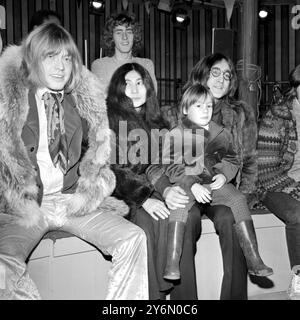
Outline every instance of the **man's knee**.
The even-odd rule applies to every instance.
[[[213,208],[214,212],[214,216],[213,221],[216,229],[219,233],[223,231],[225,231],[225,232],[230,229],[232,229],[232,227],[235,222],[233,214],[230,208],[226,206],[216,206],[214,207]]]

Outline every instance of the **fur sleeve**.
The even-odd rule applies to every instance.
[[[135,206],[139,207],[150,197],[154,190],[153,186],[149,183],[145,174],[136,174],[129,168],[124,167],[117,165],[112,165],[112,168],[116,176],[116,187],[114,193],[117,198],[122,199],[130,206]]]
[[[109,127],[103,86],[99,82],[98,78],[84,68],[81,83],[74,93],[77,108],[82,118],[86,119],[89,127],[88,136],[88,148],[84,156],[81,160],[79,169],[80,177],[78,181],[78,186],[68,209],[70,214],[81,215],[92,212],[98,208],[102,201],[112,193],[115,187],[115,176],[109,166],[111,149],[110,144],[110,131]]]
[[[257,139],[257,124],[254,112],[251,106],[244,103],[241,105],[242,115],[242,146],[243,150],[242,165],[241,177],[240,181],[239,190],[244,193],[250,193],[254,192],[256,188],[257,176],[257,153],[256,149]]]

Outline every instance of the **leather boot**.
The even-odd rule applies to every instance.
[[[273,270],[269,267],[264,264],[262,260],[258,251],[258,247],[257,240],[254,227],[252,220],[246,220],[235,224],[234,226],[239,240],[240,245],[245,256],[248,269],[248,273],[253,275],[260,276],[264,277],[273,274]]]
[[[167,247],[167,259],[163,277],[169,280],[176,280],[180,279],[180,273],[179,264],[182,252],[183,243],[185,228],[185,223],[181,221],[172,221],[168,223]]]

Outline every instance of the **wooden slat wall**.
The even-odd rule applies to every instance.
[[[284,89],[288,86],[287,82],[289,73],[296,65],[300,63],[300,57],[299,53],[300,47],[300,30],[294,30],[291,25],[291,21],[293,17],[292,10],[293,4],[279,5],[270,6],[272,18],[268,21],[265,22],[259,21],[258,45],[259,49],[258,56],[259,64],[262,69],[262,80],[263,84],[266,83],[262,88],[261,112],[263,112],[272,100],[272,89],[274,83],[282,83],[282,88]],[[295,4],[297,4],[297,0],[295,0]]]
[[[205,55],[210,53],[212,48],[212,29],[230,27],[235,30],[236,54],[237,61],[241,55],[240,42],[241,32],[241,13],[239,7],[235,8],[229,26],[227,21],[225,9],[221,8],[205,7],[200,6],[190,11],[191,24],[186,30],[174,29],[170,14],[151,7],[149,16],[142,3],[135,2],[129,2],[128,11],[134,13],[144,28],[144,47],[140,55],[152,59],[155,65],[156,75],[160,84],[159,97],[162,102],[176,99],[181,86],[185,83],[194,64]],[[101,32],[106,19],[111,13],[122,10],[122,0],[106,0],[105,13],[101,15],[89,14],[89,0],[82,0],[79,8],[76,0],[0,0],[0,4],[6,8],[7,16],[7,29],[1,31],[4,45],[13,43],[18,44],[27,33],[30,18],[35,11],[41,9],[49,9],[56,10],[63,18],[63,25],[74,37],[84,61],[85,56],[84,47],[87,40],[88,68],[93,60],[100,57],[101,43]],[[272,6],[274,19],[266,24],[259,23],[259,42],[258,63],[262,68],[262,81],[286,81],[290,70],[296,65],[300,63],[300,42],[300,30],[293,30],[290,23],[292,16],[291,11],[292,5]],[[271,100],[271,92],[270,88],[263,93],[263,101]],[[102,56],[106,54],[103,49]]]

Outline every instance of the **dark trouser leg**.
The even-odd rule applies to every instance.
[[[205,213],[214,224],[217,234],[218,234],[222,253],[224,274],[222,283],[220,300],[243,300],[247,299],[247,268],[245,258],[240,246],[236,233],[233,226],[235,222],[231,209],[225,206],[219,205],[217,206],[205,206]]]
[[[274,214],[286,224],[286,234],[287,244],[290,262],[291,268],[295,265],[300,265],[300,201],[298,201],[293,198],[288,194],[280,192],[267,192],[267,193],[262,203]]]
[[[168,225],[168,219],[162,220],[164,219],[155,220],[142,208],[140,208],[133,217],[132,222],[134,223],[144,230],[147,238],[148,269],[149,287],[149,300],[154,300],[159,299],[164,295],[159,292],[163,292],[169,290],[174,285],[163,280],[163,271],[165,264],[165,253]]]
[[[170,300],[198,300],[197,291],[196,277],[195,266],[195,256],[197,248],[197,241],[201,234],[201,215],[199,206],[196,204],[190,209],[186,225],[182,254],[180,264],[181,279],[177,282],[174,282],[174,288],[170,294]],[[200,272],[202,270],[197,270]]]

